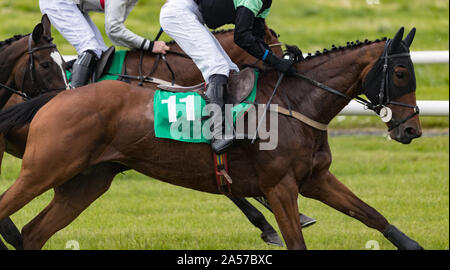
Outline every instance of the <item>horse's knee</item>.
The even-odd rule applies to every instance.
[[[311,179],[307,181],[300,186],[299,187],[299,193],[303,196],[309,198],[315,198],[320,191],[320,187],[314,182],[314,179]]]
[[[323,190],[327,188],[326,187],[328,180],[329,175],[328,172],[319,172],[321,173],[316,173],[306,178],[299,186],[299,192],[302,196],[310,198],[316,198],[322,194],[323,194]]]

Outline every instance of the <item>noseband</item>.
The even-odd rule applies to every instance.
[[[404,53],[393,54],[389,55],[388,52],[389,45],[391,44],[392,40],[388,40],[385,45],[384,51],[381,57],[384,61],[382,72],[382,79],[379,94],[379,105],[374,106],[374,111],[379,115],[384,122],[390,124],[388,131],[391,131],[407,121],[420,113],[419,107],[413,105],[392,101],[390,95],[391,91],[389,91],[389,72],[388,74],[389,66],[389,59],[396,58],[410,58],[410,52]],[[415,111],[405,118],[401,120],[397,120],[393,119],[391,109],[386,105],[393,105],[411,108]]]

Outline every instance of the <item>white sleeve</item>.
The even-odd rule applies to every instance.
[[[134,49],[139,49],[144,41],[146,39],[140,36],[135,34],[125,27],[124,23],[131,11],[137,3],[137,0],[111,0],[109,1],[105,1],[105,29],[106,33],[112,42],[117,45],[126,47]],[[151,42],[147,41],[144,46],[144,49],[148,49]]]

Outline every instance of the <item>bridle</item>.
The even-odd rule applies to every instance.
[[[384,51],[380,59],[384,60],[382,72],[381,84],[378,96],[379,100],[379,104],[375,104],[361,97],[356,97],[357,102],[364,105],[367,109],[371,110],[381,117],[382,121],[388,124],[388,131],[391,131],[420,113],[419,107],[418,106],[392,101],[390,96],[389,81],[389,75],[388,71],[389,65],[389,59],[410,57],[410,52],[405,53],[389,54],[388,53],[389,46],[393,40],[386,41]],[[317,87],[336,95],[340,96],[349,100],[353,100],[353,98],[334,89],[299,73],[295,73],[294,76],[305,80]],[[401,120],[395,120],[392,115],[392,110],[387,105],[395,105],[414,109],[413,113]]]
[[[51,43],[38,47],[32,48],[32,33],[28,37],[28,50],[27,52],[29,56],[28,63],[28,72],[30,75],[31,83],[33,92],[40,95],[46,92],[57,91],[67,89],[64,87],[51,89],[45,88],[37,88],[36,82],[37,83],[35,71],[34,58],[33,54],[40,50],[52,48],[56,48],[55,44]],[[10,87],[4,84],[0,83],[0,88],[3,88],[21,97],[25,100],[29,100],[32,98],[27,95],[22,91],[17,90]],[[22,88],[25,83],[27,72],[24,72],[22,83]],[[52,38],[47,38],[47,42],[52,42]]]
[[[378,115],[379,114],[383,121],[390,124],[388,131],[391,131],[407,121],[420,113],[419,107],[413,105],[397,102],[391,100],[389,85],[389,75],[388,71],[389,67],[389,59],[396,58],[410,58],[410,52],[393,54],[389,55],[388,52],[389,45],[392,43],[392,40],[388,40],[385,44],[383,55],[381,57],[384,61],[382,72],[382,78],[379,95],[379,105],[374,107]],[[391,109],[386,106],[389,105],[393,105],[411,108],[415,111],[408,116],[401,120],[396,120],[392,117],[392,113]]]
[[[45,49],[56,48],[55,44],[51,43],[52,40],[52,38],[48,38],[47,41],[50,42],[50,43],[39,47],[32,48],[32,33],[28,38],[28,53],[29,57],[28,64],[28,71],[30,75],[31,81],[32,89],[34,93],[38,93],[38,95],[40,95],[46,92],[53,91],[63,90],[67,88],[64,87],[51,89],[45,88],[39,88],[37,87],[37,83],[35,71],[34,58],[33,54],[38,51]],[[26,73],[25,71],[22,83],[22,88],[24,84],[26,79]]]

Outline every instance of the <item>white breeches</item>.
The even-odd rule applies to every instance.
[[[172,38],[173,38],[183,51],[191,57],[201,72],[206,82],[208,82],[211,75],[216,74],[224,75],[228,77],[230,70],[234,70],[239,71],[239,68],[231,60],[218,41],[210,31],[204,25],[202,16],[196,3],[192,0],[167,0],[166,4],[162,8],[160,14],[160,24],[164,31]]]
[[[61,34],[66,40],[74,46],[78,54],[80,54],[88,50],[94,51],[98,58],[101,56],[102,52],[108,49],[99,30],[88,15],[81,12],[73,1],[65,0],[40,0],[39,3],[42,14],[47,14],[52,24]]]

